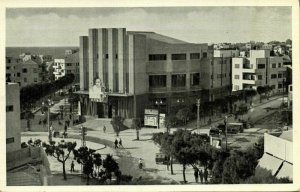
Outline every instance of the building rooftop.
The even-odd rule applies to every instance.
[[[79,52],[75,52],[77,53],[70,54],[65,56],[65,62],[68,63],[75,63],[79,62]]]
[[[146,35],[146,37],[152,39],[163,42],[171,44],[185,44],[189,43],[187,42],[173,38],[159,34],[158,34],[154,32],[135,31],[129,31],[126,33],[131,34],[139,34]]]
[[[36,62],[32,60],[26,60],[28,61],[23,61],[22,64],[24,64],[27,65],[25,64],[29,65],[30,64],[37,65],[37,62]]]

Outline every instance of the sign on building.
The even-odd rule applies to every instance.
[[[153,126],[157,127],[158,125],[158,110],[154,109],[145,109],[144,121],[144,125],[147,126]]]
[[[104,91],[105,89],[105,88],[100,78],[96,78],[93,85],[89,90],[89,99],[90,97],[91,101],[98,102],[107,102],[107,96]]]

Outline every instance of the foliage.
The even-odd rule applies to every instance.
[[[181,109],[176,113],[176,116],[179,120],[183,121],[185,125],[186,125],[189,118],[189,115],[190,117],[192,113],[190,107],[185,107]]]
[[[37,101],[46,96],[62,88],[67,85],[71,84],[73,82],[75,77],[74,74],[68,74],[63,77],[53,82],[45,82],[34,84],[29,85],[21,88],[20,93],[20,99],[21,109],[23,110],[28,108]]]
[[[25,143],[27,142],[22,142],[21,144],[21,148],[27,148],[29,146]]]
[[[69,157],[71,152],[73,152],[77,144],[75,143],[77,142],[67,142],[57,143],[57,145],[55,141],[53,141],[48,144],[44,142],[43,143],[42,145],[45,149],[46,154],[52,156],[56,158],[58,162],[62,163],[63,167],[63,176],[65,180],[67,179],[66,174],[65,167],[65,163],[66,161]]]

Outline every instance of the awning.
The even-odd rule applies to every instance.
[[[275,175],[283,161],[283,160],[277,158],[266,153],[265,153],[261,159],[259,161],[258,166],[262,168],[264,168],[271,171],[273,176],[274,175]]]
[[[280,178],[287,177],[292,180],[293,180],[293,165],[289,163],[285,162],[284,161],[283,165],[276,176],[276,178]]]

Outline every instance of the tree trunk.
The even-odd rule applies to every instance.
[[[63,174],[64,180],[68,180],[67,179],[65,168],[65,161],[61,164],[63,164]]]
[[[174,175],[173,168],[173,157],[171,155],[170,159],[170,163],[171,171],[171,175]]]
[[[90,177],[89,179],[89,174],[87,174],[87,181],[86,185],[89,185],[89,181]]]
[[[185,175],[185,172],[186,168],[184,163],[183,165],[183,177],[184,183],[187,183]]]
[[[137,138],[138,141],[139,139],[139,130],[136,130]]]

